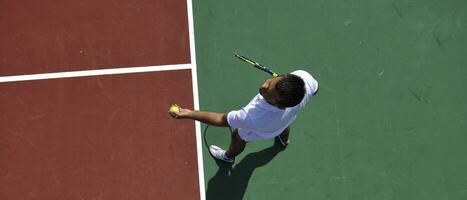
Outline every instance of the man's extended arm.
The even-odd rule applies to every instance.
[[[195,111],[187,109],[181,108],[179,113],[171,113],[171,116],[177,119],[190,119],[199,121],[210,125],[228,127],[229,125],[227,121],[227,113],[208,112],[206,111]]]

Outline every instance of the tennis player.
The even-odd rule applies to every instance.
[[[232,127],[231,142],[229,147],[226,151],[212,144],[209,148],[211,155],[217,159],[230,163],[234,163],[235,157],[243,151],[247,142],[269,139],[277,137],[284,147],[289,144],[289,134],[290,130],[289,126],[295,119],[300,110],[304,108],[306,103],[318,92],[318,82],[307,72],[302,70],[298,70],[265,81],[259,88],[259,93],[244,108],[226,113],[222,113],[199,111],[195,111],[188,109],[180,108],[180,112],[170,115],[177,119],[190,119],[216,126]]]

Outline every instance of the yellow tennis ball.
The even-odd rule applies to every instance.
[[[170,113],[179,113],[180,111],[180,109],[178,105],[172,105],[169,110]]]

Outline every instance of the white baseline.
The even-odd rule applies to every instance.
[[[25,81],[37,80],[52,79],[62,78],[85,77],[90,76],[111,75],[120,74],[141,73],[145,72],[168,71],[175,70],[192,69],[193,64],[178,64],[174,65],[166,65],[154,66],[136,67],[120,68],[104,69],[92,70],[70,71],[66,72],[46,73],[36,74],[20,75],[6,76],[0,77],[0,83],[10,82]]]

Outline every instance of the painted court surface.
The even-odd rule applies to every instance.
[[[273,199],[386,200],[467,200],[467,103],[467,0],[436,0],[342,1],[338,0],[252,1],[188,1],[183,0],[19,1],[0,1],[0,200],[45,199],[149,199],[269,200]],[[206,144],[214,144],[226,148],[229,143],[229,129],[203,125],[187,120],[174,120],[166,112],[174,102],[184,107],[221,112],[239,109],[248,103],[268,76],[244,64],[234,57],[233,53],[241,53],[281,73],[302,69],[309,71],[319,81],[320,91],[303,110],[291,127],[290,145],[282,150],[271,140],[251,142],[233,165],[216,162],[208,153]]]
[[[174,0],[138,1],[119,0],[115,1],[79,1],[73,2],[51,1],[32,2],[4,1],[0,2],[0,75],[4,82],[0,83],[0,200],[27,199],[200,199],[200,190],[195,123],[191,121],[175,121],[167,113],[168,106],[174,102],[194,109],[192,73],[195,69],[191,63],[187,1]],[[28,80],[23,76],[7,77],[17,75],[43,74],[34,77],[45,77],[51,73],[54,79]],[[86,76],[88,74],[101,74],[105,72],[113,75]],[[79,77],[62,77],[69,72]],[[148,72],[134,73],[141,69]],[[21,81],[10,81],[23,78],[27,80]],[[103,69],[111,69],[111,71],[98,71]]]

